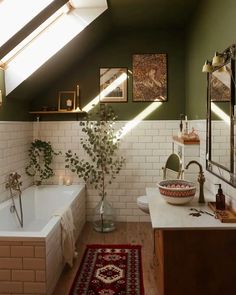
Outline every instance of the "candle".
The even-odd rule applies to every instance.
[[[185,115],[185,132],[183,133],[188,134],[188,126],[187,115]]]
[[[66,177],[65,180],[65,185],[69,186],[70,184],[71,186],[72,182],[70,178],[71,177]]]
[[[63,176],[59,176],[58,183],[59,185],[63,185],[64,179],[64,177]]]
[[[79,90],[79,85],[77,85],[76,88],[76,95],[77,97],[76,102],[77,106],[76,110],[78,111],[82,110],[80,108],[79,96],[80,88]]]

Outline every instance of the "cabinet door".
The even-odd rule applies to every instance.
[[[158,283],[158,294],[163,295],[164,295],[164,262],[163,243],[163,232],[160,230],[155,230],[155,253],[157,261]]]

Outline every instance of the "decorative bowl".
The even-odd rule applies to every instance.
[[[176,179],[172,180],[164,180],[162,181],[158,184],[157,185],[159,188],[160,193],[165,200],[169,203],[174,204],[185,204],[191,201],[193,198],[196,192],[196,187],[194,183],[189,181],[183,180]]]

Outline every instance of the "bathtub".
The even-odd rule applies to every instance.
[[[63,269],[64,264],[61,246],[61,236],[60,217],[52,215],[59,209],[66,206],[70,206],[74,218],[75,228],[75,238],[77,239],[85,223],[85,190],[83,185],[72,185],[68,186],[51,185],[31,186],[22,192],[22,202],[24,217],[24,225],[22,229],[14,213],[10,213],[11,199],[0,204],[0,294],[11,294],[15,293],[20,294],[40,294],[51,295]],[[15,197],[16,207],[20,205]]]

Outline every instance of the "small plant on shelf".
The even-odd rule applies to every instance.
[[[94,229],[101,232],[107,232],[115,229],[114,216],[114,211],[110,203],[106,200],[107,192],[107,185],[112,183],[113,181],[119,173],[125,161],[125,158],[117,155],[120,138],[120,132],[115,132],[114,125],[117,117],[111,107],[104,104],[100,104],[99,111],[95,114],[98,116],[98,120],[94,121],[91,120],[91,116],[88,115],[85,121],[81,121],[80,124],[82,131],[86,136],[81,137],[81,144],[88,157],[87,160],[81,158],[70,150],[66,152],[66,158],[65,156],[66,166],[64,166],[74,172],[87,183],[93,186],[97,190],[99,195],[101,198],[95,209],[94,216]]]
[[[55,152],[52,147],[50,142],[43,141],[39,139],[37,139],[32,142],[29,150],[29,154],[28,154],[30,158],[29,164],[25,167],[26,174],[30,176],[35,177],[35,184],[40,185],[43,179],[44,180],[48,179],[54,175],[53,169],[49,166],[51,165],[53,160],[53,156],[61,154],[61,152]]]

